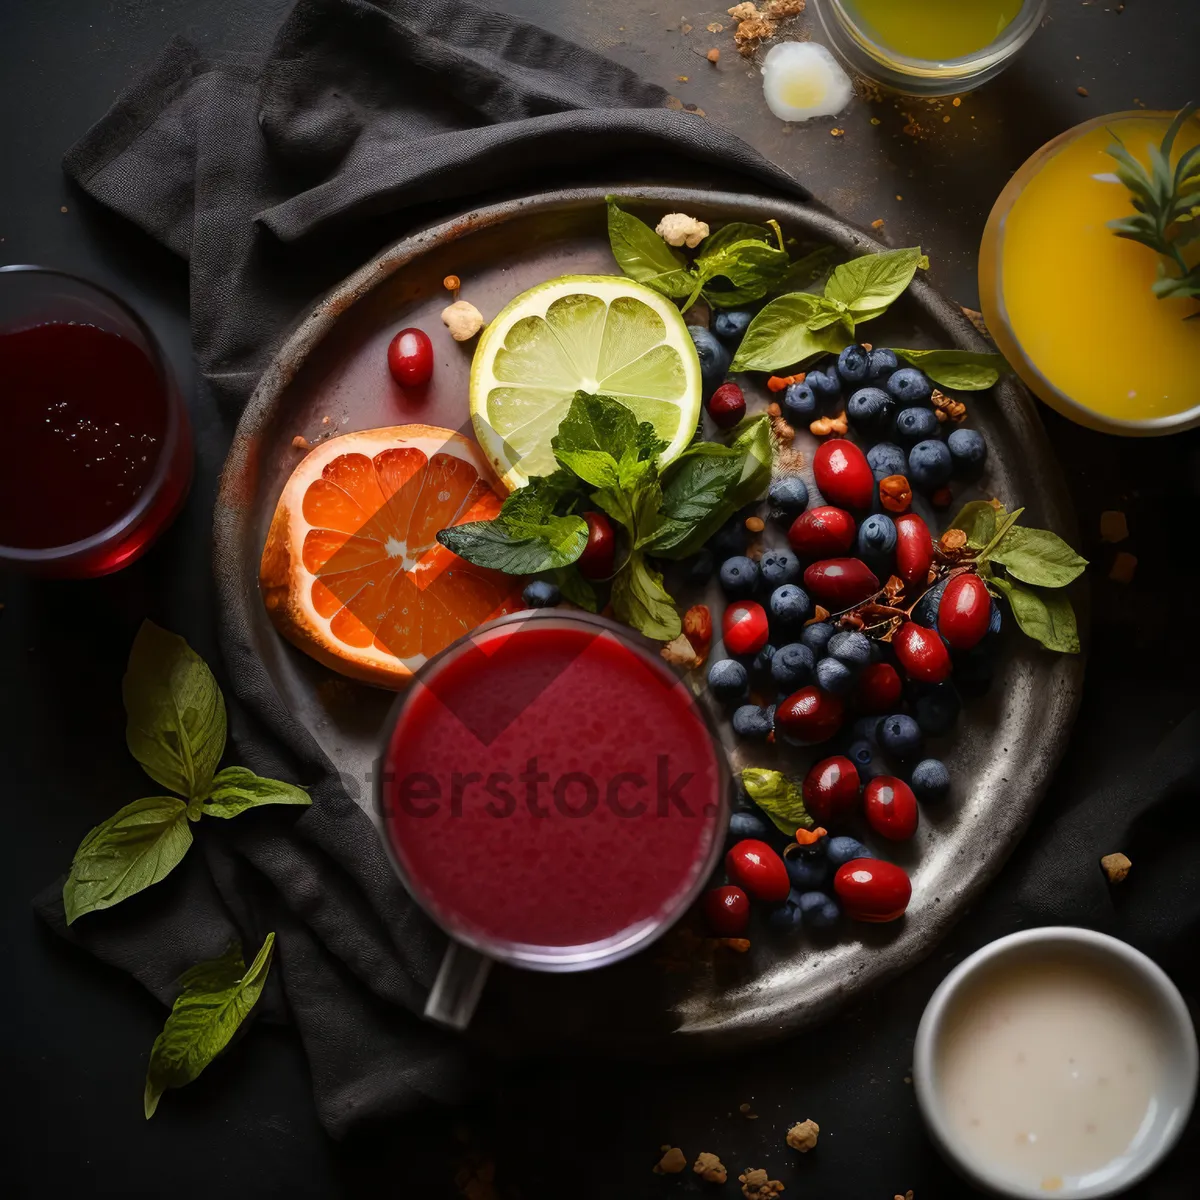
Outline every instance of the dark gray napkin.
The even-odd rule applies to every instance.
[[[208,61],[187,42],[177,39],[66,157],[65,170],[92,197],[135,223],[190,264],[193,346],[200,374],[198,492],[213,488],[241,410],[286,328],[311,302],[406,228],[501,190],[535,191],[588,180],[662,178],[681,169],[697,180],[732,171],[768,187],[806,194],[788,175],[703,117],[665,108],[666,93],[603,57],[516,20],[447,0],[300,0],[263,60]],[[460,1042],[418,1018],[445,941],[400,887],[371,826],[305,728],[283,706],[237,617],[217,614],[236,762],[310,787],[314,804],[302,813],[262,810],[210,826],[187,861],[159,886],[66,929],[57,886],[38,899],[39,910],[57,930],[135,976],[166,1003],[181,972],[239,936],[251,953],[270,929],[277,934],[277,956],[260,1016],[294,1021],[308,1053],[319,1115],[337,1137],[362,1120],[406,1113],[427,1102],[458,1100],[486,1071]],[[227,588],[235,564],[215,564]],[[182,630],[197,616],[179,613]]]

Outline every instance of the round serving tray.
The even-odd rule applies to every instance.
[[[258,560],[277,497],[299,458],[292,440],[415,421],[471,432],[466,392],[473,343],[458,346],[441,329],[445,275],[463,279],[463,294],[491,318],[519,291],[556,275],[616,272],[606,237],[604,195],[612,191],[652,223],[665,211],[684,211],[710,222],[779,220],[796,253],[830,242],[848,257],[883,249],[879,243],[816,206],[750,194],[635,185],[548,192],[478,209],[402,238],[342,283],[301,320],[264,374],[240,421],[223,478],[218,506],[248,513],[254,538],[234,539],[235,522],[217,520],[214,553],[224,565],[221,595],[266,666],[282,703],[304,723],[341,774],[351,794],[371,817],[369,773],[379,751],[393,696],[335,675],[279,638],[263,610],[257,587]],[[917,838],[883,853],[911,872],[915,894],[905,919],[887,926],[844,925],[835,938],[779,940],[752,927],[750,953],[716,950],[678,930],[634,959],[585,975],[549,976],[501,968],[494,973],[473,1032],[497,1045],[599,1046],[633,1052],[732,1045],[777,1036],[815,1022],[925,955],[999,869],[1024,830],[1065,745],[1082,686],[1083,659],[1050,654],[1008,629],[994,682],[985,696],[968,703],[953,737],[936,740],[930,749],[946,759],[955,782],[951,800],[938,812],[925,812]],[[1031,399],[1018,383],[1007,379],[989,392],[967,398],[971,423],[986,436],[991,450],[987,476],[955,497],[956,504],[991,495],[1027,509],[1026,522],[1078,540],[1062,478]],[[886,316],[865,327],[879,345],[990,349],[965,318],[920,279]],[[391,382],[384,351],[395,331],[409,324],[432,332],[437,362],[428,394],[414,400]],[[775,765],[801,774],[817,755],[812,751],[739,745],[724,726],[732,765]],[[810,462],[815,440],[804,430],[795,441]],[[766,391],[747,386],[752,410],[768,402]]]

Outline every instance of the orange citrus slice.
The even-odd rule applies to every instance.
[[[502,502],[488,479],[484,458],[476,445],[456,432],[423,425],[407,425],[351,433],[326,440],[303,459],[285,485],[269,529],[260,566],[260,585],[267,610],[279,631],[302,650],[334,670],[380,687],[402,688],[421,664],[453,641],[489,619],[521,608],[522,580],[469,564],[436,542],[437,531],[455,524],[495,518]]]

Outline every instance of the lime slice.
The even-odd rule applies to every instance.
[[[668,446],[660,457],[660,465],[675,459],[692,439],[701,411],[701,375],[695,348],[678,309],[664,296],[622,276],[564,276],[534,287],[515,298],[486,328],[473,359],[470,382],[470,409],[477,439],[498,475],[511,490],[524,485],[531,476],[550,474],[557,468],[550,443],[577,390],[609,395],[627,405],[641,421],[649,421]]]

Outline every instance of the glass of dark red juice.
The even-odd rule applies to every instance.
[[[0,566],[59,577],[93,577],[113,572],[137,559],[176,516],[185,499],[192,475],[192,442],[186,412],[172,374],[152,332],[133,310],[107,290],[63,271],[33,266],[0,266],[0,414],[10,452],[0,478]]]
[[[376,778],[376,801],[386,844],[409,892],[452,938],[425,1015],[460,1029],[469,1022],[492,961],[544,971],[579,971],[610,963],[640,950],[669,927],[697,897],[721,854],[727,819],[728,768],[719,745],[693,694],[657,654],[659,648],[623,626],[591,614],[549,610],[512,614],[481,627],[427,662],[397,705]]]

